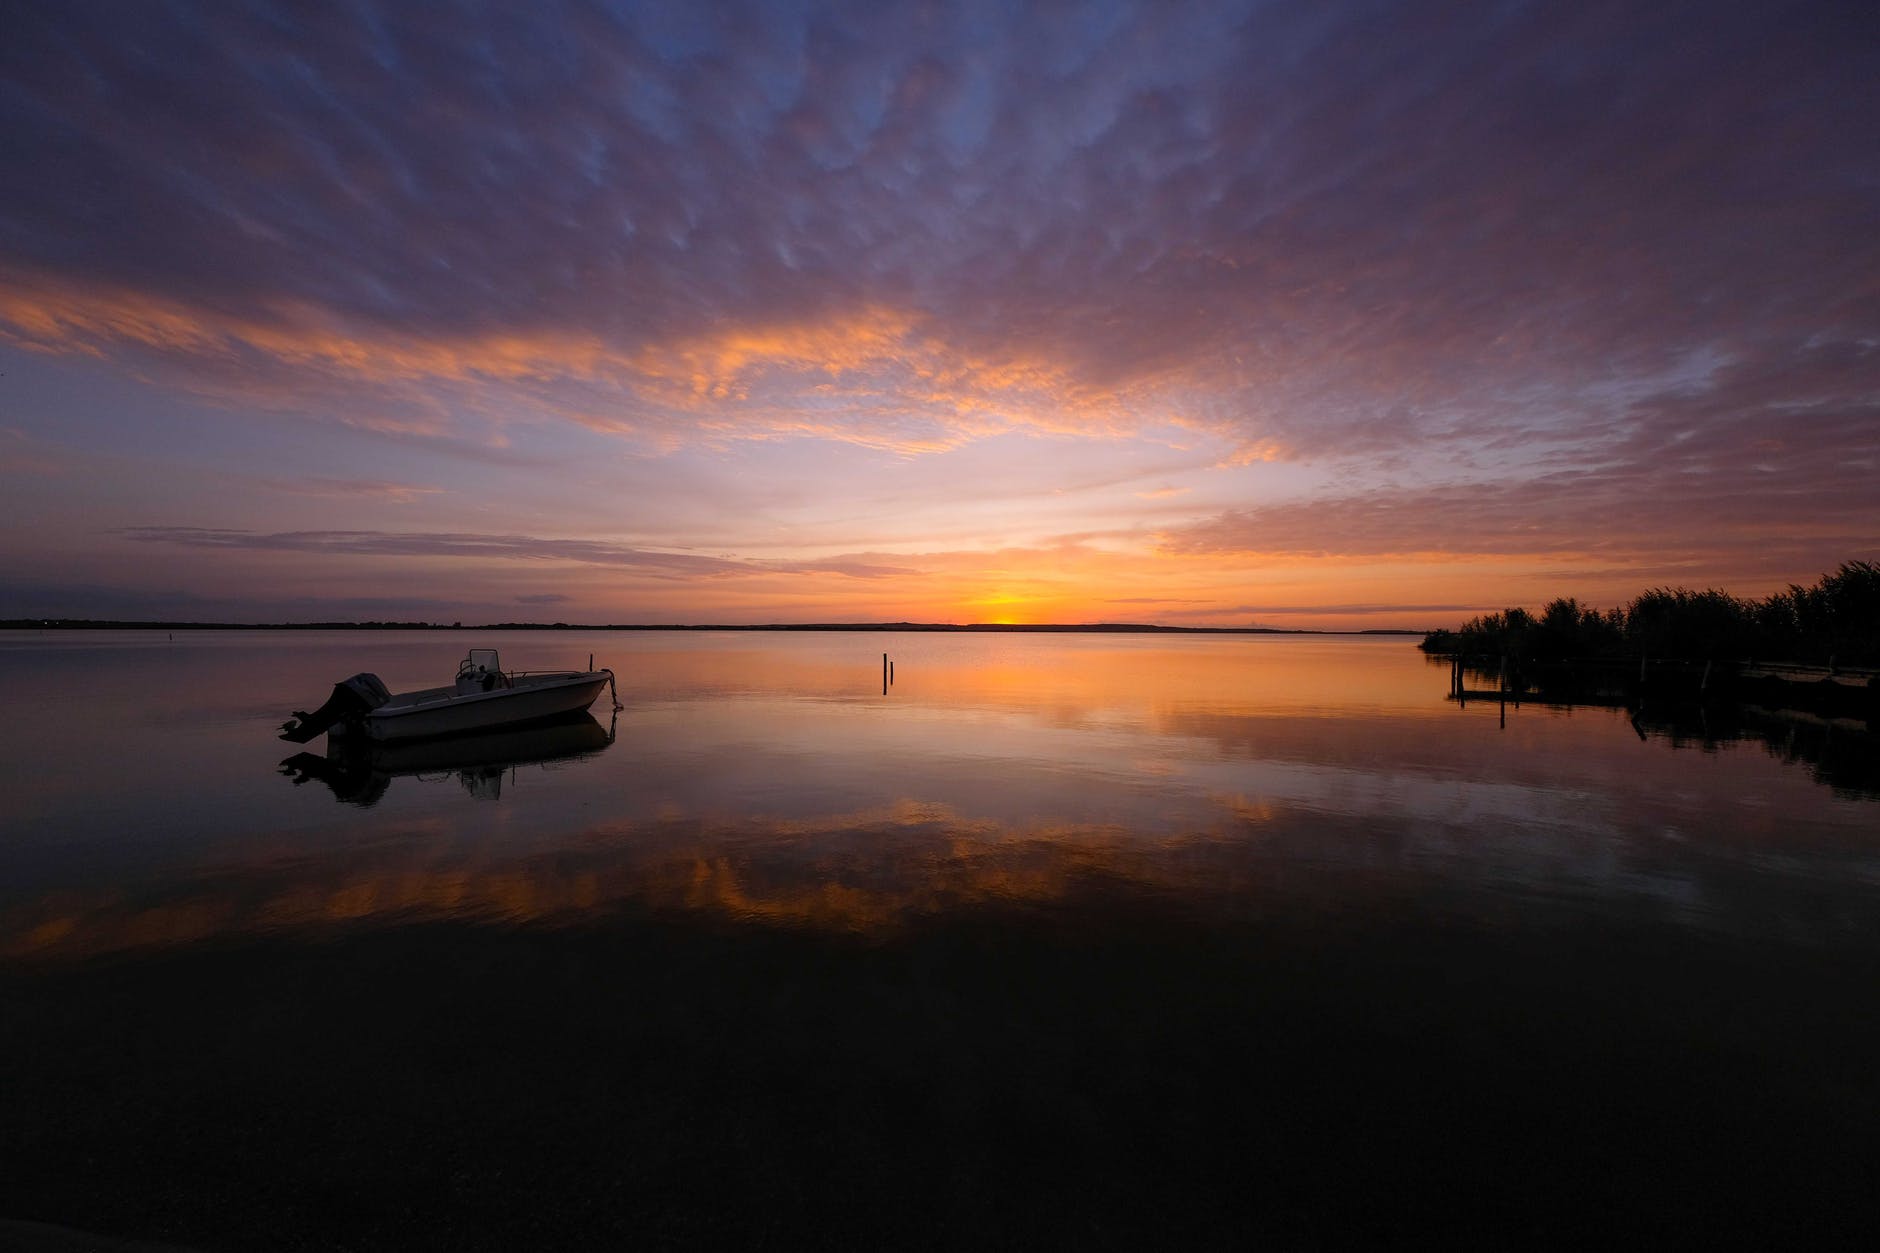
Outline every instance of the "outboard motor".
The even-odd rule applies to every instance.
[[[315,712],[294,711],[293,720],[283,724],[280,738],[293,743],[305,743],[328,730],[336,724],[357,719],[388,701],[391,693],[375,674],[360,673],[335,685],[329,699]]]

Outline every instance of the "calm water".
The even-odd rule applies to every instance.
[[[234,633],[0,635],[9,717],[0,733],[0,1215],[215,1249],[769,1246],[1088,1247],[1399,1244],[1433,1233],[1461,1243],[1859,1238],[1877,1226],[1870,1192],[1880,1113],[1880,764],[1866,729],[1753,713],[1660,723],[1611,710],[1451,704],[1446,673],[1403,639],[842,634]],[[498,646],[508,667],[613,666],[623,709],[546,730],[352,760],[294,756],[274,727],[359,669],[399,690],[444,682],[468,645]]]

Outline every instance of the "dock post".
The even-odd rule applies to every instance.
[[[888,693],[889,679],[890,663],[888,654],[884,651],[882,665],[882,692],[884,696]]]

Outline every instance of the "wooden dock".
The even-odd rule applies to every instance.
[[[1551,704],[1614,704],[1640,708],[1647,703],[1726,705],[1750,703],[1769,708],[1802,709],[1832,717],[1853,717],[1880,722],[1880,671],[1862,668],[1705,659],[1635,659],[1604,658],[1521,664],[1509,658],[1453,656],[1447,698],[1460,704],[1488,701],[1519,706],[1523,700]],[[1496,687],[1470,686],[1470,678],[1491,677]]]

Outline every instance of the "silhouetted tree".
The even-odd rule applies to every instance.
[[[1880,666],[1880,564],[1852,560],[1807,588],[1796,585],[1761,600],[1742,600],[1716,589],[1655,588],[1637,597],[1627,606],[1602,612],[1565,597],[1550,602],[1537,617],[1517,607],[1471,619],[1455,631],[1433,632],[1422,642],[1426,652],[1502,656],[1519,662],[1617,656],[1735,660],[1753,658],[1851,666]]]
[[[1635,655],[1650,657],[1705,658],[1740,658],[1753,652],[1752,621],[1744,603],[1716,589],[1699,592],[1659,588],[1644,593],[1633,601],[1626,612],[1626,639]]]

